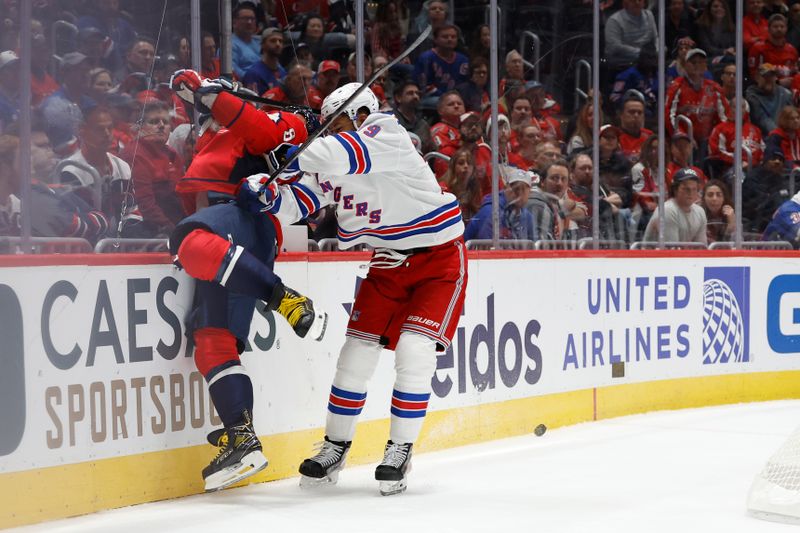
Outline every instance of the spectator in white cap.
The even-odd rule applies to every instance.
[[[8,125],[17,120],[19,112],[19,59],[15,52],[9,50],[0,52],[0,132],[4,131]]]
[[[531,193],[533,173],[519,169],[515,169],[507,174],[507,186],[499,196],[500,230],[500,239],[513,239],[536,240],[533,215],[525,208]],[[470,221],[465,230],[464,235],[464,240],[481,239],[491,239],[493,231],[492,216],[492,195],[488,194],[484,198],[481,207]]]
[[[252,65],[246,72],[242,80],[243,84],[258,94],[262,94],[279,85],[280,81],[286,76],[286,70],[280,63],[280,58],[283,51],[284,36],[282,31],[277,28],[266,28],[261,35],[261,55],[260,60]]]
[[[664,203],[664,242],[695,242],[707,244],[707,236],[706,232],[707,220],[706,213],[698,203],[701,186],[701,178],[693,168],[683,168],[674,174],[670,188],[671,198]],[[657,208],[647,226],[644,236],[645,241],[653,242],[658,241],[659,223],[659,212]]]

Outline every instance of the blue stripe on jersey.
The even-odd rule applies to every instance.
[[[343,398],[351,400],[362,400],[366,398],[367,394],[365,393],[357,393],[340,389],[332,385],[331,390],[331,394]]]
[[[365,230],[360,230],[357,234],[347,236],[346,232],[340,228],[338,237],[340,241],[347,242],[354,240],[360,237],[366,236],[377,237],[383,240],[389,241],[398,240],[417,235],[432,233],[436,233],[458,223],[461,219],[460,212],[452,217],[443,221],[439,224],[434,226],[425,226],[405,231],[392,234],[384,234],[373,231]]]
[[[379,236],[388,240],[394,240],[409,235],[407,232],[411,230],[415,230],[427,221],[434,219],[439,215],[449,210],[454,210],[453,216],[449,219],[442,222],[432,230],[422,231],[416,231],[412,234],[427,233],[438,231],[456,223],[461,219],[459,206],[457,201],[454,201],[408,222],[391,225],[382,226],[375,228],[362,228],[358,230],[349,231],[339,228],[339,238],[344,241],[348,241],[362,235],[368,235]],[[405,231],[384,235],[387,230],[405,228]],[[401,235],[399,238],[395,235]]]
[[[395,389],[393,391],[393,397],[405,401],[418,402],[427,401],[430,399],[431,393],[407,393],[399,391]]]
[[[347,152],[350,164],[350,168],[347,174],[354,174],[357,168],[356,155],[353,149],[348,142],[348,141],[337,135],[334,135],[334,137],[344,148]]]
[[[355,140],[359,144],[363,151],[366,169],[362,172],[365,174],[370,172],[371,166],[371,159],[367,147],[362,140],[357,132],[348,132]]]
[[[295,183],[290,186],[301,213],[302,217],[305,218],[312,213],[318,211],[320,207],[319,202],[315,194],[313,194],[309,188],[299,183]]]

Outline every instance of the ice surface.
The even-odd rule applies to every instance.
[[[338,485],[301,491],[297,478],[110,511],[10,530],[17,532],[104,532],[124,533],[229,531],[347,533],[577,532],[671,532],[788,532],[792,526],[756,520],[746,514],[745,502],[752,479],[800,421],[800,401],[779,401],[645,414],[549,430],[542,438],[531,435],[415,456],[407,493],[382,498],[373,477],[374,465],[347,468],[341,473]]]

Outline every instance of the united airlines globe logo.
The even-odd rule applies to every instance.
[[[729,285],[720,279],[707,279],[704,284],[703,350],[704,356],[703,364],[725,363],[729,361],[742,362],[747,360],[745,349],[745,321],[737,297]]]

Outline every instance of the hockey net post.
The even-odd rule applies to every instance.
[[[747,502],[747,510],[753,516],[760,519],[771,521],[796,524],[800,525],[800,427],[798,427],[769,459],[764,467],[754,480],[749,491]]]

